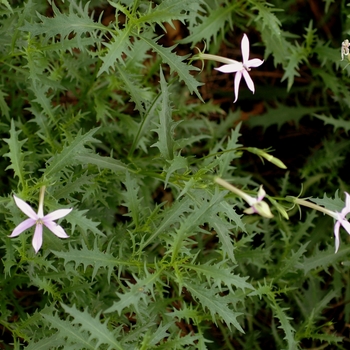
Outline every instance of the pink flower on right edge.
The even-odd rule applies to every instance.
[[[239,87],[242,76],[243,76],[249,89],[254,93],[255,89],[253,81],[250,76],[248,72],[250,71],[251,67],[258,67],[263,64],[264,61],[259,59],[253,59],[249,60],[249,40],[246,34],[244,34],[241,43],[241,49],[243,62],[239,62],[231,59],[232,63],[226,64],[222,66],[215,69],[221,72],[226,73],[236,73],[234,83],[234,87],[235,97],[234,104],[238,98]]]
[[[350,224],[346,218],[346,215],[350,213],[350,195],[346,192],[345,191],[346,198],[345,202],[345,206],[340,213],[335,211],[333,216],[336,220],[335,227],[334,225],[335,246],[335,251],[337,252],[340,244],[339,231],[341,225],[347,232],[350,236]]]

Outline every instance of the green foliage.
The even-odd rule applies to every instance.
[[[318,9],[300,1],[220,0],[130,0],[92,1],[0,0],[0,72],[1,188],[0,208],[2,235],[0,239],[1,261],[0,287],[3,300],[0,306],[1,349],[126,349],[277,349],[346,348],[344,325],[350,322],[349,245],[347,226],[341,225],[341,248],[334,254],[334,217],[344,209],[344,192],[348,192],[350,59],[348,55],[341,62],[340,45],[347,37],[337,36],[341,29],[349,34],[350,17],[344,17],[347,7],[330,0],[321,1]],[[244,32],[250,39],[250,59],[264,58],[264,65],[248,71],[255,85],[255,96],[248,91],[242,78],[238,102],[232,105],[234,77],[210,70],[191,60],[195,47],[241,62],[241,39]],[[38,213],[38,194],[45,185],[44,215],[65,208],[74,209],[66,217],[55,220],[70,238],[62,239],[53,234],[50,225],[44,227],[42,248],[36,255],[31,244],[35,228],[31,227],[13,239],[7,236],[28,217],[14,204],[13,194],[27,202]],[[264,200],[275,216],[269,219],[245,213],[249,207],[253,213],[261,202],[261,184],[267,193]],[[220,177],[236,189],[231,191],[214,183],[214,177]],[[292,202],[300,193],[305,198],[307,208]],[[300,144],[292,138],[297,134],[309,139],[310,143]],[[293,143],[279,149],[278,139],[293,139]],[[339,27],[334,28],[330,17],[339,14]],[[46,221],[35,218],[37,228]]]

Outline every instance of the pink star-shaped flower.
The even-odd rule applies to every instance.
[[[59,238],[67,238],[69,237],[61,226],[53,221],[64,217],[69,214],[72,210],[72,208],[68,209],[60,209],[48,214],[44,216],[43,213],[43,202],[45,187],[43,187],[40,192],[39,206],[37,214],[25,201],[13,195],[16,204],[21,211],[26,214],[29,218],[25,220],[16,227],[13,231],[9,237],[15,237],[19,235],[26,230],[35,225],[36,225],[34,235],[32,241],[32,245],[36,253],[38,252],[42,245],[43,239],[43,225],[45,226]]]
[[[249,40],[246,34],[244,34],[241,43],[241,49],[243,62],[239,62],[234,60],[229,60],[233,62],[222,66],[215,69],[221,72],[226,73],[236,73],[234,84],[235,97],[234,104],[238,98],[239,85],[242,77],[243,76],[249,89],[254,93],[255,89],[253,81],[250,76],[248,72],[250,71],[251,67],[259,67],[265,61],[258,59],[253,59],[249,60]]]

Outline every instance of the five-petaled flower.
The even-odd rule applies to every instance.
[[[26,202],[19,198],[14,195],[14,199],[16,204],[21,211],[26,214],[29,218],[25,220],[16,227],[13,231],[9,237],[15,237],[19,235],[26,230],[35,225],[35,230],[32,242],[33,247],[36,253],[38,252],[42,245],[43,239],[43,225],[45,226],[59,238],[67,238],[69,237],[61,226],[53,221],[64,217],[69,214],[72,210],[72,208],[68,209],[60,209],[48,214],[44,216],[43,211],[43,204],[44,200],[45,186],[40,189],[38,212],[37,214]]]
[[[248,73],[252,67],[259,67],[265,61],[258,59],[253,59],[249,60],[249,40],[246,34],[244,34],[241,42],[241,46],[242,58],[243,62],[239,62],[231,59],[232,62],[215,69],[221,72],[226,73],[236,73],[234,83],[235,98],[234,103],[237,101],[238,97],[239,86],[242,76],[243,76],[249,89],[254,93],[255,89],[253,81]]]
[[[248,72],[249,72],[252,67],[258,67],[265,61],[258,59],[253,59],[249,60],[249,40],[246,34],[244,34],[241,43],[242,61],[244,62],[239,62],[235,60],[220,56],[209,54],[202,53],[200,49],[198,54],[192,57],[192,60],[196,59],[203,60],[213,60],[224,64],[224,65],[214,69],[224,73],[236,73],[234,84],[235,98],[234,102],[236,102],[238,98],[239,85],[243,75],[249,89],[254,93],[255,89],[254,84]]]

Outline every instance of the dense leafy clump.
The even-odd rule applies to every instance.
[[[349,296],[350,227],[346,216],[350,211],[348,164],[349,157],[350,57],[346,40],[350,35],[350,18],[347,5],[327,0],[318,2],[241,0],[128,0],[92,1],[0,0],[0,56],[1,210],[0,349],[275,349],[348,348],[350,315]],[[61,209],[74,208],[69,214],[54,218],[70,238],[57,237],[57,229],[39,218],[34,226],[44,227],[42,244],[34,227],[9,237],[31,213],[12,199],[14,194],[32,207],[38,217]],[[249,58],[263,60],[263,65],[243,66],[246,49],[240,45],[244,33],[250,38]],[[241,81],[238,101],[233,104],[237,70],[255,89]],[[218,73],[216,61],[233,66],[232,74]],[[32,240],[41,247],[37,254],[33,248]],[[335,242],[341,241],[339,251],[335,254]]]

